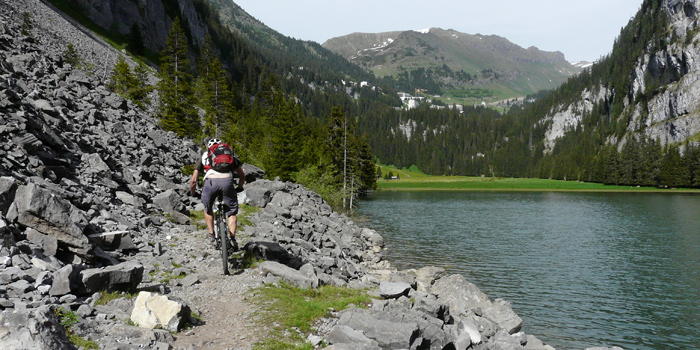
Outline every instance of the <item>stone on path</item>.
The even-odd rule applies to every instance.
[[[190,310],[188,306],[178,302],[171,300],[164,296],[147,292],[140,292],[136,299],[130,319],[139,326],[152,329],[158,327],[175,332],[179,331],[190,318]]]

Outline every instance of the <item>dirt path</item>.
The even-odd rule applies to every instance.
[[[257,309],[251,301],[249,290],[262,285],[262,278],[250,269],[243,270],[237,268],[231,269],[231,275],[223,276],[219,253],[204,237],[206,231],[200,231],[180,236],[177,245],[173,247],[181,254],[198,257],[185,265],[193,270],[200,282],[190,286],[177,286],[172,288],[172,295],[183,300],[198,314],[203,323],[177,335],[173,349],[250,349],[260,338],[262,331],[256,328],[253,317]],[[232,261],[236,262],[239,257],[234,256]]]

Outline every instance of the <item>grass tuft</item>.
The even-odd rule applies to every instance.
[[[371,303],[371,299],[364,290],[359,290],[330,286],[323,286],[317,289],[304,289],[288,285],[283,283],[279,286],[267,286],[258,288],[252,291],[254,295],[254,302],[262,309],[257,320],[269,330],[268,337],[256,345],[256,349],[312,349],[305,339],[304,334],[310,333],[314,324],[321,318],[327,316],[330,310],[341,310],[353,305],[365,307]]]

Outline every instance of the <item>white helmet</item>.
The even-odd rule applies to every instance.
[[[217,138],[212,138],[214,139],[209,140],[207,144],[207,148],[211,148],[214,145],[219,144],[224,142],[222,140]]]

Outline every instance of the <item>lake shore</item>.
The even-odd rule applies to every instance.
[[[613,192],[670,193],[677,193],[700,194],[700,189],[688,189],[608,185],[597,183],[543,179],[521,178],[495,178],[456,176],[432,176],[422,175],[389,180],[382,179],[377,181],[377,191],[514,191],[559,192]]]

